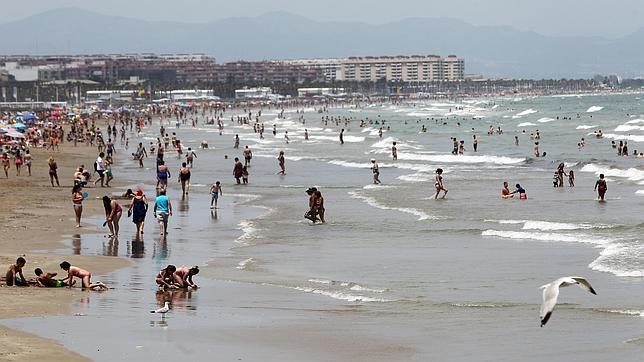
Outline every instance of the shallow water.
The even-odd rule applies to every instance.
[[[63,341],[66,345],[94,359],[109,360],[117,350],[126,361],[153,357],[166,361],[187,353],[200,360],[219,352],[224,359],[283,360],[381,359],[386,360],[469,359],[582,360],[609,358],[636,360],[644,351],[640,341],[644,333],[644,267],[641,211],[644,185],[644,159],[618,157],[610,145],[611,139],[628,139],[630,152],[644,147],[644,130],[635,127],[644,119],[640,95],[581,96],[465,101],[459,104],[433,102],[332,110],[329,115],[385,120],[392,129],[379,138],[377,124],[361,129],[355,120],[350,126],[319,123],[320,114],[308,111],[303,126],[292,111],[284,121],[265,111],[266,139],[260,141],[249,126],[232,126],[228,120],[224,136],[219,136],[214,126],[175,129],[184,146],[196,148],[202,139],[208,139],[211,149],[198,151],[189,199],[180,202],[177,182],[170,183],[177,214],[172,218],[168,242],[158,242],[156,225],[149,219],[143,244],[131,240],[133,225],[125,219],[119,246],[100,236],[83,236],[58,252],[131,257],[135,265],[102,278],[114,288],[108,292],[85,294],[73,309],[82,315],[2,321],[8,325]],[[586,275],[599,294],[595,297],[574,286],[562,291],[558,308],[546,328],[539,328],[540,286],[563,275]],[[196,279],[202,288],[191,293],[155,294],[154,275],[167,263],[207,265]],[[234,133],[254,150],[249,186],[232,186],[232,159],[242,151],[232,149]],[[315,184],[325,196],[328,224],[311,225],[301,218],[308,204],[304,190]],[[150,194],[155,175],[151,169],[141,173],[132,161],[122,160],[117,176],[140,181]],[[560,161],[576,172],[576,188],[552,188],[552,174]],[[501,182],[519,183],[528,191],[528,201],[499,199]],[[221,179],[224,195],[216,219],[209,209],[208,184]],[[433,201],[433,171],[443,167],[448,197]],[[595,202],[594,183],[599,172],[607,174],[609,191],[607,203]],[[167,299],[173,300],[173,309],[164,322],[147,313]],[[549,156],[534,159],[529,134],[538,129],[541,135],[540,148]],[[370,158],[378,158],[383,185],[371,185]],[[450,136],[465,140],[466,155],[452,156]],[[286,176],[277,176],[277,151],[286,150]],[[398,141],[399,161],[389,160],[392,141]],[[478,153],[471,152],[472,127],[480,141]],[[502,126],[504,135],[486,135],[488,126]],[[231,335],[257,342],[250,346],[240,345]],[[176,172],[180,160],[167,154],[172,171]],[[345,145],[339,146],[338,129],[346,128]],[[156,129],[146,129],[145,139],[157,137]],[[605,139],[595,139],[593,131],[602,129]],[[269,132],[274,122],[279,127],[277,138]],[[292,142],[285,144],[282,131],[287,129]],[[311,133],[309,142],[303,140],[304,127]],[[578,151],[577,144],[583,136],[587,145]],[[351,345],[344,332],[361,342]],[[520,136],[520,146],[514,146],[514,135]],[[428,133],[420,133],[421,123],[428,127]],[[280,355],[280,348],[293,354]]]

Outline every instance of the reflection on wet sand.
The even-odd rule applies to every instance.
[[[103,244],[103,255],[106,256],[118,256],[119,242],[118,237],[112,237],[114,238],[109,238],[107,245]]]
[[[166,301],[170,304],[170,308],[173,309],[196,310],[196,292],[191,289],[179,289],[175,290],[157,290],[156,295],[157,304],[162,307]],[[193,291],[195,294],[195,298],[193,301]]]
[[[144,243],[142,238],[136,238],[131,241],[131,243],[130,252],[128,253],[131,258],[143,258],[145,255],[145,250]]]
[[[79,234],[73,234],[72,237],[72,253],[75,255],[80,255],[81,253],[81,235]]]
[[[169,253],[168,245],[167,240],[163,237],[161,237],[158,241],[154,243],[152,255],[152,259],[159,260],[164,260],[168,259]]]
[[[211,209],[211,216],[212,220],[217,221],[218,219],[218,213],[216,209]]]
[[[178,204],[178,211],[181,212],[188,212],[189,210],[189,199],[185,194],[180,200]]]

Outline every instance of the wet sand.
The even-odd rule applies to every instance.
[[[2,207],[0,211],[0,229],[2,233],[2,249],[0,256],[3,282],[0,288],[0,319],[20,317],[52,315],[69,313],[71,303],[85,295],[78,289],[56,289],[7,287],[4,281],[4,271],[19,256],[24,256],[28,262],[22,272],[28,280],[34,278],[33,270],[37,267],[50,272],[62,272],[58,265],[63,260],[62,256],[41,252],[62,246],[61,241],[63,235],[80,232],[74,226],[73,213],[70,200],[73,173],[78,164],[92,165],[96,149],[92,147],[63,145],[60,152],[52,152],[32,148],[33,159],[32,176],[28,176],[27,170],[24,166],[20,177],[16,177],[13,165],[8,179],[0,178],[0,187],[2,191]],[[77,361],[85,358],[66,349],[57,342],[16,331],[0,326],[0,343],[3,347],[0,356],[1,360]],[[101,276],[128,265],[126,260],[118,258],[73,255],[63,257],[72,263],[91,269],[95,280],[99,280]],[[50,187],[47,160],[51,154],[57,162],[61,187]],[[92,198],[84,202],[83,217],[102,214],[102,206],[99,200]],[[84,234],[98,231],[94,226],[85,224],[81,231]],[[94,196],[96,188],[88,188],[89,193]]]

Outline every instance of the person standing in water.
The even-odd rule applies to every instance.
[[[235,137],[234,147],[235,149],[239,148],[239,144],[240,140],[238,134],[236,134]]]
[[[72,193],[72,201],[76,219],[76,227],[79,228],[81,227],[81,220],[83,207],[82,202],[84,199],[83,193],[81,192],[82,188],[82,184],[77,184],[73,186]]]
[[[233,175],[236,180],[236,184],[241,184],[241,180],[243,173],[243,166],[239,160],[240,159],[236,157],[234,160],[235,162],[234,164]]]
[[[161,237],[165,237],[167,231],[169,216],[172,216],[172,205],[169,199],[166,195],[166,190],[162,188],[159,192],[159,196],[155,199],[154,212],[160,225],[160,233]]]
[[[339,136],[340,144],[343,145],[344,143],[343,137],[344,129],[341,129]]]
[[[442,176],[443,171],[440,167],[436,170],[435,181],[435,186],[436,190],[435,197],[433,198],[437,199],[441,191],[445,192],[444,193],[442,197],[444,199],[448,191],[444,186]]]
[[[143,232],[144,223],[148,208],[147,200],[141,189],[138,189],[135,195],[132,199],[128,211],[128,215],[132,214],[132,220],[136,227],[136,237],[139,239]]]
[[[284,151],[280,151],[278,156],[277,159],[279,164],[280,170],[278,173],[278,174],[285,175],[285,160]]]
[[[119,231],[119,225],[120,219],[122,215],[122,208],[118,202],[112,199],[108,196],[104,196],[102,199],[106,216],[106,221],[108,228],[109,226],[110,233],[108,237],[118,237]]]
[[[394,161],[397,160],[397,142],[394,141],[392,147],[392,158]]]
[[[379,179],[379,167],[375,159],[371,159],[372,166],[371,168],[373,175],[373,183],[376,184],[380,184],[381,182]]]
[[[218,207],[218,200],[219,196],[223,195],[223,194],[220,181],[216,181],[211,187],[210,191],[211,195],[211,204],[210,208],[213,209],[217,209]]]
[[[570,170],[568,174],[568,179],[570,188],[575,186],[574,183],[575,178],[574,171],[572,170]]]
[[[190,182],[191,172],[189,168],[187,167],[187,163],[183,162],[179,172],[178,180],[181,185],[182,189],[182,192],[184,196],[188,194],[189,192]]]
[[[471,136],[473,137],[473,148],[474,152],[477,152],[478,142],[476,135]]]
[[[243,153],[245,160],[244,166],[249,167],[251,162],[252,156],[252,150],[248,147],[250,146],[245,146]]]
[[[604,174],[599,174],[599,178],[596,182],[594,189],[594,190],[598,192],[598,200],[601,201],[605,201],[605,194],[607,190],[607,185]]]
[[[188,147],[188,150],[186,154],[186,161],[187,165],[191,168],[194,167],[194,158],[197,158],[196,153],[190,148],[192,147]]]

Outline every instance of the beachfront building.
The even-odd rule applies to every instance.
[[[345,88],[298,88],[298,97],[302,97],[325,96],[335,96],[340,95],[345,93]]]
[[[336,79],[342,81],[377,81],[381,80],[390,81],[415,82],[454,81],[464,80],[464,60],[451,55],[446,58],[434,55],[413,55],[407,56],[351,57],[340,63]]]
[[[254,88],[235,89],[235,99],[266,99],[274,97],[271,87],[252,87]]]

